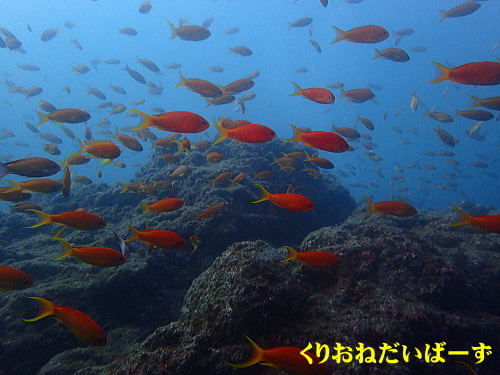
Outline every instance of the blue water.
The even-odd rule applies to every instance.
[[[500,56],[500,48],[491,50],[500,39],[500,7],[496,1],[482,1],[479,11],[465,17],[441,20],[439,9],[448,10],[462,2],[433,0],[403,1],[390,0],[382,1],[366,0],[358,4],[345,4],[339,0],[331,0],[325,9],[315,0],[282,1],[256,0],[207,1],[203,0],[152,1],[153,9],[148,15],[138,14],[139,1],[78,1],[48,0],[43,2],[13,1],[3,3],[0,25],[13,32],[22,43],[27,54],[1,49],[0,70],[2,77],[24,87],[41,86],[44,93],[28,100],[20,94],[8,94],[8,86],[0,85],[1,128],[13,131],[16,137],[0,140],[0,157],[14,159],[30,156],[43,156],[56,159],[79,150],[77,142],[66,137],[55,123],[46,123],[40,127],[41,132],[54,133],[64,140],[61,157],[53,157],[43,152],[42,141],[23,126],[26,120],[35,124],[40,97],[60,108],[83,108],[93,115],[88,124],[94,132],[94,138],[107,139],[98,134],[97,122],[105,116],[120,128],[136,125],[139,119],[127,118],[125,113],[110,117],[107,109],[97,110],[100,100],[86,92],[88,86],[98,88],[106,94],[108,100],[150,113],[152,107],[163,107],[166,111],[179,110],[194,111],[212,122],[224,115],[266,125],[274,129],[280,138],[290,138],[292,133],[289,123],[329,132],[332,121],[337,127],[348,126],[370,135],[378,146],[374,151],[384,159],[378,164],[368,159],[359,143],[350,142],[356,151],[339,154],[320,152],[320,156],[329,158],[336,166],[332,173],[352,171],[345,164],[355,165],[354,176],[337,178],[355,197],[372,196],[374,200],[389,200],[392,193],[401,195],[418,208],[444,209],[460,198],[500,208],[498,181],[493,174],[499,175],[499,122],[489,121],[480,129],[486,140],[479,143],[463,133],[476,122],[458,117],[453,124],[441,124],[421,115],[425,112],[423,103],[430,109],[454,114],[453,108],[462,109],[472,103],[466,94],[483,98],[500,95],[498,87],[461,86],[444,82],[433,85],[423,84],[435,78],[435,69],[429,62],[436,61],[450,67],[476,61],[485,61]],[[258,96],[246,103],[247,111],[244,115],[235,110],[236,104],[206,108],[206,100],[184,88],[174,89],[179,81],[179,71],[166,69],[163,65],[180,62],[184,76],[201,78],[223,85],[247,76],[256,69],[261,72],[252,91]],[[321,105],[299,97],[285,96],[295,91],[290,81],[294,81],[302,87],[323,87],[330,83],[340,81],[349,89],[368,87],[370,83],[380,86],[382,90],[374,90],[377,100],[359,104],[347,103],[341,98],[332,105]],[[131,179],[138,169],[129,164],[146,162],[150,156],[149,144],[144,144],[145,151],[137,154],[126,149],[119,159],[129,165],[126,169],[101,165],[96,160],[75,169],[75,175],[85,175],[97,182],[96,167],[103,171],[103,180],[111,184]],[[346,30],[368,24],[380,25],[391,33],[391,38],[374,45],[341,42],[329,45],[335,38],[334,26]],[[165,18],[177,25],[179,18],[188,18],[189,23],[199,25],[210,16],[215,19],[210,27],[211,37],[201,42],[170,40],[171,32]],[[414,28],[414,34],[403,38],[399,46],[410,53],[410,62],[398,63],[380,59],[372,60],[375,54],[373,48],[382,49],[395,46],[393,32],[403,28]],[[162,96],[147,95],[147,87],[136,82],[123,69],[126,64],[165,89]],[[321,44],[322,54],[317,53],[309,43],[309,27],[288,30],[288,23],[307,16],[313,18],[312,39]],[[461,141],[453,148],[441,144],[431,129],[438,125]],[[442,157],[425,157],[422,152],[441,152],[447,150],[455,152],[459,167],[453,167]],[[161,69],[163,75],[157,75],[136,64],[137,57],[154,61]],[[228,55],[229,48],[240,45],[251,48],[254,55],[247,57]],[[455,173],[457,188],[442,190],[433,186],[447,186],[442,177],[447,171]],[[57,27],[63,32],[50,41],[42,42],[39,38],[45,29]],[[358,114],[373,121],[375,129],[372,133],[355,120]],[[211,128],[204,134],[188,135],[192,142],[215,137],[215,130]],[[409,108],[410,96],[415,91],[422,103],[414,114]],[[89,65],[91,72],[77,77],[71,68],[81,64]],[[490,166],[485,169],[470,168],[469,164],[481,160],[477,154],[483,155]],[[137,36],[119,35],[118,28],[133,27],[139,32]],[[34,64],[42,69],[38,72],[18,70],[18,64]],[[83,138],[85,124],[67,124],[79,137]],[[411,163],[436,165],[436,170],[405,168]],[[392,125],[403,129],[418,128],[420,135],[394,132]],[[116,93],[108,86],[112,83],[128,90],[126,97]],[[224,30],[238,26],[240,33],[224,36]],[[22,148],[11,145],[18,140],[28,142],[32,147]],[[391,176],[403,175],[406,181],[390,184]],[[209,72],[208,66],[223,66],[224,73]],[[122,60],[119,65],[105,65],[104,61],[112,58]],[[411,52],[410,47],[427,46],[427,52]],[[135,107],[131,103],[141,98],[147,99],[145,104]],[[80,52],[69,39],[76,39],[84,48]],[[95,70],[90,62],[94,57],[102,60]],[[309,69],[307,74],[295,73],[301,66]],[[77,25],[71,29],[63,27],[67,20]],[[61,91],[61,85],[72,89],[71,95]],[[379,166],[384,177],[380,177],[372,172]],[[419,181],[418,177],[430,178],[430,185]],[[430,195],[424,195],[415,184],[423,186]],[[10,178],[20,181],[25,179],[11,174]],[[160,138],[169,133],[155,131]],[[394,172],[395,167],[403,168],[405,172]],[[331,89],[339,97],[339,90]]]

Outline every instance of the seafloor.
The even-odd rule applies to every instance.
[[[227,143],[210,148],[225,154],[226,160],[216,164],[207,163],[203,152],[195,150],[181,160],[193,171],[172,190],[159,188],[156,197],[130,193],[119,194],[122,186],[111,187],[103,183],[74,187],[68,200],[59,195],[36,196],[34,200],[47,212],[54,213],[83,208],[108,220],[107,228],[96,232],[79,232],[67,228],[62,236],[74,245],[119,247],[113,240],[112,229],[122,238],[129,236],[124,221],[139,229],[156,228],[172,230],[187,239],[197,234],[203,243],[194,254],[190,249],[145,251],[145,246],[130,246],[136,252],[119,268],[98,269],[70,257],[56,261],[61,246],[50,238],[60,227],[49,225],[28,229],[36,220],[31,214],[0,215],[0,263],[23,270],[32,276],[36,285],[23,291],[12,291],[0,294],[0,375],[192,374],[280,374],[277,369],[259,365],[239,370],[228,365],[245,361],[249,355],[245,334],[264,348],[279,346],[305,347],[309,342],[327,344],[332,351],[337,342],[354,348],[359,343],[379,349],[384,343],[406,345],[411,354],[407,363],[400,358],[399,363],[360,363],[355,359],[349,363],[327,362],[334,374],[471,374],[458,360],[472,365],[479,374],[494,374],[500,366],[498,351],[500,340],[500,235],[481,232],[468,227],[448,228],[455,219],[454,211],[421,211],[410,219],[374,215],[368,217],[330,173],[317,180],[305,172],[287,173],[270,164],[282,152],[302,151],[305,147],[275,141],[262,145]],[[41,297],[85,312],[101,325],[108,334],[108,346],[93,348],[82,343],[64,326],[50,318],[27,324],[19,318],[35,316],[36,304],[22,295]],[[304,213],[292,213],[266,202],[251,204],[261,195],[249,178],[231,188],[229,182],[212,187],[209,181],[222,172],[251,173],[269,169],[276,171],[272,178],[260,181],[271,192],[285,192],[290,183],[296,192],[314,200],[317,209]],[[329,270],[311,268],[295,261],[280,263],[287,256],[282,244],[304,251],[326,250],[339,256],[342,264]],[[137,203],[179,196],[187,205],[176,212],[143,215]],[[176,166],[166,165],[159,152],[144,166],[132,182],[159,180]],[[444,362],[430,363],[415,357],[417,348],[424,354],[427,343],[432,347],[445,341]],[[211,220],[195,220],[195,214],[218,202],[227,207]],[[476,365],[473,349],[481,343],[492,346],[492,354]],[[494,214],[490,209],[461,202],[454,204],[473,214]],[[448,350],[469,350],[469,356],[450,356]]]

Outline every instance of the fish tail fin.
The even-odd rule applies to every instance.
[[[122,223],[125,225],[129,227],[132,233],[130,238],[122,241],[123,242],[127,242],[136,240],[140,239],[140,237],[139,233],[134,227],[127,223]]]
[[[33,110],[38,116],[39,117],[39,121],[36,126],[39,126],[45,123],[50,120],[47,114],[45,114],[35,110]]]
[[[364,198],[368,201],[368,205],[366,210],[365,215],[369,215],[376,211],[376,207],[374,202],[369,198],[365,196]]]
[[[228,55],[232,55],[230,54],[234,53],[234,49],[228,46],[228,47],[230,51],[228,54]]]
[[[172,33],[172,37],[169,39],[173,39],[177,37],[178,36],[177,29],[169,20],[165,20],[170,26]]]
[[[437,76],[434,80],[430,82],[426,82],[426,84],[433,84],[441,82],[449,79],[449,74],[451,70],[452,69],[447,68],[441,64],[440,64],[436,62],[431,62],[431,64],[433,64],[437,67],[438,71],[437,72]]]
[[[282,138],[282,141],[289,142],[298,142],[301,140],[302,132],[295,126],[291,124],[287,124],[289,125],[293,128],[294,132],[292,139],[288,140],[283,140]]]
[[[304,152],[306,155],[306,159],[303,160],[305,161],[311,161],[310,155],[309,155],[307,151],[304,151]]]
[[[80,145],[80,149],[77,153],[73,154],[70,155],[80,155],[84,153],[85,152],[86,152],[87,147],[83,142],[82,140],[76,137],[76,138]]]
[[[133,128],[129,128],[128,130],[138,130],[146,128],[152,126],[153,119],[154,117],[150,115],[140,111],[133,109],[128,109],[128,111],[131,111],[136,113],[140,115],[141,121],[141,122],[138,126]]]
[[[23,189],[22,185],[19,183],[11,180],[5,179],[3,180],[11,184],[11,188],[7,190],[3,191],[3,193],[8,193],[21,190],[22,191]]]
[[[52,223],[52,215],[35,209],[28,209],[25,211],[35,212],[39,217],[39,221],[37,224],[27,227],[28,228],[33,228],[37,227],[50,223]]]
[[[291,81],[290,82],[294,85],[295,88],[295,92],[292,94],[286,94],[289,96],[298,96],[302,95],[302,93],[303,89],[298,85],[295,82]]]
[[[212,145],[214,145],[229,137],[228,130],[223,127],[217,123],[213,122],[210,123],[214,125],[215,125],[216,128],[218,133],[218,136],[216,140]]]
[[[375,48],[374,47],[375,52],[375,56],[371,59],[373,60],[374,59],[376,59],[382,56],[382,52],[379,50]]]
[[[456,113],[456,115],[451,118],[454,119],[460,117],[462,113],[463,112],[455,108],[454,109]]]
[[[340,88],[341,92],[341,95],[337,98],[340,99],[347,96],[347,92],[342,88]]]
[[[125,182],[121,181],[120,182],[122,183],[123,187],[121,191],[118,193],[121,194],[127,191],[128,190],[128,186]]]
[[[288,251],[288,254],[286,259],[279,262],[285,262],[296,259],[297,257],[297,251],[296,251],[292,248],[288,246],[281,246],[284,248]]]
[[[23,321],[28,322],[33,322],[41,319],[47,316],[54,315],[55,311],[54,310],[55,304],[47,300],[40,297],[26,297],[32,299],[33,299],[39,303],[39,310],[37,314],[34,318],[28,319],[22,318]]]
[[[467,96],[471,98],[473,101],[473,103],[467,107],[464,108],[467,109],[479,106],[481,105],[481,99],[478,98],[474,96],[467,94]]]
[[[256,201],[252,202],[253,203],[257,203],[269,200],[270,198],[270,194],[263,186],[259,184],[254,184],[257,186],[261,189],[262,195],[260,199]]]
[[[141,202],[140,204],[143,210],[142,214],[144,214],[151,211],[150,210],[150,209],[148,205],[144,203]]]
[[[334,28],[337,34],[336,37],[336,39],[329,44],[333,44],[336,43],[345,39],[346,32],[334,26],[331,27]]]
[[[1,162],[0,163],[0,179],[2,179],[2,178],[10,173],[10,171],[7,166],[7,165]]]
[[[70,243],[61,238],[57,237],[52,237],[53,240],[56,240],[60,242],[62,246],[62,252],[60,256],[54,259],[54,260],[58,260],[64,258],[73,254],[73,248]]]
[[[206,108],[209,108],[212,104],[212,99],[205,98],[205,99],[207,102]]]
[[[239,364],[235,364],[229,363],[232,367],[238,368],[242,368],[251,366],[263,360],[263,349],[261,348],[253,341],[247,336],[245,334],[245,336],[250,343],[252,352],[250,359],[243,363]]]
[[[445,20],[448,16],[448,12],[440,10],[437,11],[440,12],[442,17],[441,18],[439,22],[439,23]]]
[[[473,225],[473,217],[462,210],[456,207],[450,207],[452,208],[459,212],[460,216],[459,217],[459,222],[447,226],[452,227],[464,225]]]
[[[181,87],[187,86],[186,85],[187,81],[185,77],[183,75],[180,69],[179,68],[180,80],[177,86],[174,87],[174,89]]]

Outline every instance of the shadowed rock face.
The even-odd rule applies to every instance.
[[[396,364],[365,364],[328,362],[336,374],[392,374],[421,374],[466,373],[465,368],[444,354],[445,363],[426,363],[414,357],[417,348],[424,353],[426,344],[434,346],[436,342],[447,342],[445,350],[467,350],[481,342],[492,346],[497,342],[500,325],[498,318],[498,266],[488,268],[487,264],[498,265],[500,253],[471,246],[471,243],[488,243],[499,248],[499,236],[448,228],[438,225],[448,213],[421,213],[415,217],[404,219],[375,216],[365,217],[359,209],[341,226],[323,228],[307,236],[299,249],[303,251],[329,251],[341,257],[342,265],[328,270],[316,269],[294,262],[280,263],[285,257],[285,250],[273,248],[261,241],[234,243],[213,264],[194,281],[185,298],[180,320],[157,330],[127,356],[106,366],[87,368],[76,374],[235,374],[244,372],[251,374],[276,374],[276,370],[258,366],[242,370],[232,368],[228,363],[242,363],[250,356],[243,334],[247,334],[262,347],[287,346],[305,347],[309,342],[327,344],[332,350],[336,342],[355,348],[361,342],[376,349],[384,343],[406,345],[412,356],[407,364],[402,359]],[[435,236],[454,238],[459,242],[468,237],[467,246],[448,248],[439,247],[428,241],[431,231]],[[493,373],[499,364],[498,355],[492,354],[480,365],[485,373]],[[472,355],[464,359],[472,365],[476,360]]]
[[[10,375],[33,374],[44,365],[40,373],[66,374],[93,365],[102,365],[122,356],[130,346],[141,341],[156,329],[178,319],[183,297],[194,279],[210,266],[216,258],[235,242],[262,239],[275,246],[299,244],[307,234],[322,227],[342,222],[356,206],[348,192],[330,174],[318,181],[301,170],[300,160],[297,173],[285,173],[270,163],[283,152],[305,150],[304,146],[275,141],[268,144],[254,145],[225,141],[209,150],[224,153],[225,161],[209,165],[203,152],[194,150],[177,165],[167,165],[158,153],[144,166],[132,182],[147,182],[160,180],[180,164],[188,165],[192,171],[186,178],[177,182],[174,190],[158,188],[158,195],[150,197],[142,194],[122,193],[122,185],[111,187],[103,183],[86,186],[76,185],[67,200],[61,194],[37,195],[34,200],[48,213],[57,213],[82,208],[107,220],[107,228],[89,233],[66,228],[62,237],[75,246],[105,246],[119,249],[113,238],[113,229],[122,238],[128,238],[128,228],[120,223],[126,222],[139,229],[153,228],[174,231],[188,241],[190,236],[198,235],[203,243],[194,254],[190,248],[169,251],[154,249],[150,256],[146,252],[146,246],[135,242],[128,244],[137,251],[125,264],[117,268],[101,269],[84,264],[71,257],[53,261],[61,252],[61,246],[50,238],[62,227],[51,224],[31,229],[24,228],[35,223],[37,218],[29,214],[0,215],[0,262],[25,271],[35,280],[35,286],[22,292],[9,292],[0,295],[0,329],[5,333],[0,344],[0,371]],[[87,347],[69,350],[83,345],[70,331],[50,317],[29,324],[21,321],[20,317],[33,317],[37,310],[36,303],[21,296],[23,292],[30,296],[40,296],[56,303],[81,310],[101,325],[109,335],[108,346],[97,349]],[[268,180],[256,180],[273,193],[285,193],[290,183],[297,193],[310,198],[316,205],[315,211],[304,213],[290,212],[266,202],[253,204],[260,196],[260,190],[250,179],[252,172],[272,169],[276,174]],[[168,197],[179,197],[187,204],[175,213],[143,214],[138,202],[150,203]],[[249,173],[247,179],[232,187],[228,182],[212,188],[209,180],[226,171],[233,172],[232,179],[239,173]],[[217,203],[224,203],[227,208],[211,220],[195,220],[196,214]],[[263,313],[274,316],[290,309],[287,303],[272,308],[271,300],[259,305]],[[244,320],[233,322],[235,344],[241,341],[240,326]],[[244,290],[240,311],[247,309],[246,293],[254,294],[254,290]],[[258,287],[255,299],[263,298],[268,290]],[[219,298],[224,299],[229,290],[222,287]],[[273,282],[278,286],[283,281],[279,273]],[[291,289],[278,293],[293,296],[296,292]],[[275,272],[289,265],[280,265]],[[255,326],[259,321],[249,320]],[[82,361],[74,361],[78,355]]]

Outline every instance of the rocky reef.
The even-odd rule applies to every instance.
[[[402,356],[390,355],[400,363],[344,363],[328,362],[335,374],[466,374],[470,370],[454,361],[464,361],[476,368],[479,374],[493,374],[500,363],[499,356],[495,351],[500,331],[498,283],[499,279],[500,235],[484,234],[468,228],[451,229],[442,225],[443,221],[454,220],[451,211],[437,213],[429,212],[403,219],[377,216],[365,217],[359,209],[340,226],[323,228],[308,235],[299,248],[303,251],[321,250],[336,253],[343,263],[335,269],[323,270],[292,262],[280,263],[285,257],[285,252],[262,241],[240,242],[232,245],[201,275],[195,280],[185,297],[183,311],[179,320],[157,330],[135,349],[117,361],[106,366],[91,367],[75,374],[83,374],[274,374],[276,370],[260,366],[236,370],[227,364],[246,361],[249,353],[243,334],[248,335],[262,347],[285,346],[305,347],[309,342],[326,344],[333,348],[336,342],[354,348],[361,342],[377,350],[384,343],[406,345],[411,354],[408,362],[402,361]],[[469,350],[470,356],[453,357],[443,353],[444,362],[428,363],[415,357],[418,349],[424,354],[426,343],[432,346],[446,341],[445,350]],[[493,347],[493,352],[478,366],[472,348],[481,342]]]
[[[133,253],[124,265],[116,268],[100,269],[83,263],[72,257],[54,261],[61,253],[61,245],[50,238],[62,227],[50,224],[35,228],[25,228],[36,223],[36,214],[0,214],[0,262],[28,273],[35,281],[35,286],[22,291],[12,291],[0,294],[0,328],[2,335],[0,346],[0,374],[16,375],[41,374],[69,374],[92,365],[103,365],[119,358],[136,344],[141,342],[158,327],[165,326],[179,318],[184,296],[195,278],[212,265],[215,259],[235,242],[263,240],[276,247],[283,245],[298,245],[307,234],[325,226],[341,223],[356,206],[348,191],[337,183],[332,175],[324,174],[322,179],[313,179],[307,172],[286,173],[271,163],[284,152],[303,151],[307,147],[275,141],[258,146],[226,141],[209,149],[224,154],[225,160],[219,163],[208,163],[204,151],[194,150],[175,164],[167,164],[161,156],[166,150],[157,150],[150,161],[144,165],[131,183],[161,180],[181,164],[189,167],[190,172],[184,179],[176,180],[173,190],[157,186],[158,194],[151,196],[121,191],[123,185],[110,186],[104,183],[74,186],[67,200],[60,194],[36,195],[33,200],[49,213],[57,213],[82,208],[107,220],[107,227],[98,231],[76,231],[67,227],[61,236],[75,246],[105,246],[118,249],[112,231],[127,239],[129,230],[122,223],[126,222],[139,229],[153,228],[174,231],[187,240],[195,234],[201,239],[200,249],[191,254],[191,247],[170,251],[155,249],[148,255],[144,244],[128,243]],[[68,306],[81,310],[98,322],[108,334],[108,345],[104,348],[81,347],[82,343],[67,329],[50,317],[33,323],[25,323],[20,318],[36,315],[36,302],[23,297],[23,293],[28,296],[40,296],[60,305]],[[316,205],[315,211],[302,213],[290,212],[266,202],[253,204],[260,196],[259,188],[253,184],[257,181],[273,193],[285,193],[290,183],[296,192],[309,197]],[[184,199],[186,206],[174,212],[142,214],[139,202],[149,203],[168,197]],[[223,183],[213,186],[210,181],[223,172],[232,172],[232,179],[239,173],[247,173],[248,177],[238,184]],[[210,220],[197,220],[195,215],[220,202],[226,208]],[[251,180],[252,173],[271,169],[275,174],[266,180]]]

